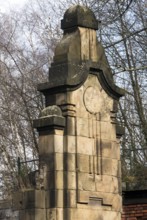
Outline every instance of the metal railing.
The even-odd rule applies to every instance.
[[[21,174],[22,166],[23,164],[27,164],[26,165],[31,163],[34,165],[32,166],[29,165],[30,170],[34,171],[38,169],[39,161],[39,159],[35,159],[23,161],[22,162],[19,156],[17,159],[17,164],[18,172],[19,176]]]

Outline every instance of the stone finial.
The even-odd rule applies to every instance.
[[[53,106],[49,106],[43,109],[40,114],[40,118],[48,117],[53,116],[62,116],[62,112],[60,108],[58,106],[54,105]]]
[[[40,114],[39,119],[34,120],[33,122],[33,126],[35,129],[36,127],[38,131],[49,130],[54,129],[55,127],[59,129],[64,129],[65,125],[65,119],[62,115],[62,112],[60,108],[56,105],[51,105],[53,106],[48,106],[42,110]]]
[[[97,30],[98,28],[98,22],[93,12],[88,8],[84,6],[76,5],[71,7],[65,12],[64,17],[61,21],[61,27],[64,31],[65,30],[76,27],[83,27]]]

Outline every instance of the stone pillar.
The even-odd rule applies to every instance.
[[[50,220],[56,219],[59,220],[63,220],[64,195],[64,162],[63,139],[63,132],[65,125],[65,119],[62,115],[62,113],[59,107],[55,105],[44,108],[41,113],[40,118],[34,121],[34,127],[36,127],[39,133],[39,160],[40,162],[38,183],[37,188],[44,193],[43,202],[40,196],[40,203],[44,203],[43,211],[45,216],[41,219]],[[40,220],[40,218],[35,218],[35,220]]]
[[[13,210],[19,210],[19,220],[52,220],[54,219],[63,220],[63,209],[64,185],[64,170],[63,163],[64,165],[63,142],[63,132],[65,125],[65,120],[59,107],[55,106],[50,106],[42,110],[40,117],[36,120],[34,120],[34,127],[38,129],[39,135],[39,172],[36,173],[36,187],[31,189],[26,189],[20,192],[16,192],[13,196]]]
[[[63,20],[61,22],[61,27],[64,32],[63,38],[56,47],[54,59],[49,72],[49,82],[38,86],[38,88],[45,96],[47,106],[55,105],[60,106],[62,113],[65,118],[64,141],[63,151],[64,157],[63,165],[64,175],[64,182],[63,186],[64,190],[63,217],[64,220],[82,220],[80,219],[88,220],[90,219],[95,220],[99,219],[104,220],[120,220],[122,203],[121,198],[121,177],[120,152],[119,139],[122,133],[122,129],[117,125],[115,113],[117,112],[117,106],[119,98],[124,95],[124,91],[116,86],[113,81],[112,73],[102,46],[97,40],[96,32],[97,26],[97,21],[93,13],[90,9],[78,5],[70,8],[65,12]],[[54,206],[58,209],[57,205]]]
[[[119,140],[122,134],[122,128],[117,125],[116,116],[118,101],[120,97],[124,95],[124,91],[116,86],[113,81],[112,73],[103,48],[101,44],[97,39],[96,32],[98,23],[92,11],[88,8],[77,5],[69,8],[65,13],[60,25],[64,32],[63,37],[55,49],[54,59],[49,71],[49,82],[38,85],[38,90],[44,94],[47,107],[43,110],[39,119],[34,121],[34,127],[36,127],[39,133],[39,156],[40,160],[39,179],[39,183],[37,187],[33,192],[34,197],[31,195],[27,201],[26,213],[30,213],[28,207],[29,202],[32,201],[34,213],[34,218],[29,214],[23,219],[32,220],[90,220],[120,220],[122,204],[121,197],[121,178],[120,151]]]

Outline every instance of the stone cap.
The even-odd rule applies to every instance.
[[[33,121],[33,126],[35,129],[36,127],[38,131],[48,130],[56,128],[57,129],[64,129],[65,125],[65,119],[62,115],[62,111],[61,110],[58,106],[54,105],[53,106],[49,106],[45,108],[41,111],[40,118]]]
[[[76,5],[71,7],[65,12],[64,17],[61,21],[61,28],[64,30],[69,29],[75,27],[79,27],[77,26],[88,28],[97,30],[98,28],[98,22],[94,14],[89,8],[88,8],[84,6]]]
[[[33,121],[33,126],[35,129],[36,127],[38,131],[57,129],[64,129],[65,125],[65,118],[63,117],[56,116],[53,116],[49,117],[41,118],[34,120]]]
[[[64,31],[64,34],[62,39],[57,46],[55,52],[54,61],[51,65],[49,72],[49,81],[38,85],[38,90],[44,94],[47,100],[48,95],[71,91],[78,89],[86,80],[89,74],[93,74],[96,75],[101,85],[106,92],[114,99],[118,100],[125,92],[114,84],[113,77],[111,70],[106,57],[104,49],[101,44],[97,40],[95,31],[98,27],[98,23],[94,14],[90,9],[84,6],[77,5],[71,7],[65,12],[63,20],[61,22],[61,26]],[[94,44],[90,44],[90,37],[86,44],[86,47],[89,47],[89,53],[91,53],[93,49],[96,49],[94,53],[96,58],[93,60],[91,56],[84,58],[84,56],[81,56],[84,47],[81,47],[81,42],[85,40],[85,38],[82,38],[82,32],[78,31],[78,27],[85,27],[83,32],[89,33],[93,33],[95,37]],[[84,55],[86,52],[84,49]]]

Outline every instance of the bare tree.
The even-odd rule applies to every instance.
[[[33,158],[38,158],[38,154],[37,135],[32,126],[32,120],[37,117],[44,104],[43,97],[36,91],[36,85],[41,82],[47,81],[49,66],[52,60],[54,48],[60,37],[61,33],[59,20],[63,17],[65,9],[74,4],[78,4],[85,5],[92,8],[99,22],[98,38],[102,43],[105,48],[108,59],[112,69],[116,83],[127,91],[125,98],[120,103],[119,120],[125,127],[125,134],[122,139],[122,157],[124,180],[135,179],[138,173],[144,172],[146,163],[147,133],[147,117],[146,112],[147,104],[146,100],[147,84],[146,80],[147,76],[146,69],[146,43],[147,22],[145,14],[145,1],[135,0],[137,1],[125,0],[118,1],[114,0],[110,1],[106,0],[67,0],[55,2],[48,0],[32,0],[25,6],[21,12],[12,11],[8,14],[0,14],[1,35],[0,40],[0,118],[1,121],[0,126],[0,149],[1,155],[0,160],[2,165],[0,178],[3,182],[0,187],[5,186],[5,192],[3,187],[3,193],[10,192],[12,188],[24,187],[27,185],[24,179],[20,182],[20,178],[18,175],[17,158],[24,162]],[[25,174],[29,172],[31,168],[27,163],[23,163],[23,171]]]
[[[34,118],[37,117],[44,104],[43,97],[37,92],[36,87],[39,82],[46,81],[48,76],[48,68],[51,61],[56,38],[52,29],[50,26],[45,28],[42,22],[42,18],[33,11],[31,12],[26,11],[22,15],[15,12],[11,14],[1,16],[1,21],[3,28],[0,41],[0,79],[1,77],[0,86],[0,121],[1,119],[0,128],[0,140],[1,138],[0,147],[1,155],[0,160],[3,165],[1,168],[1,177],[2,182],[1,186],[6,197],[6,192],[10,193],[12,188],[26,187],[26,182],[24,178],[19,181],[17,162],[18,158],[27,164],[23,164],[23,170],[22,177],[26,175],[30,170],[31,168],[27,161],[33,158],[38,158],[38,151],[37,136],[32,124]],[[46,37],[48,32],[48,38]]]

